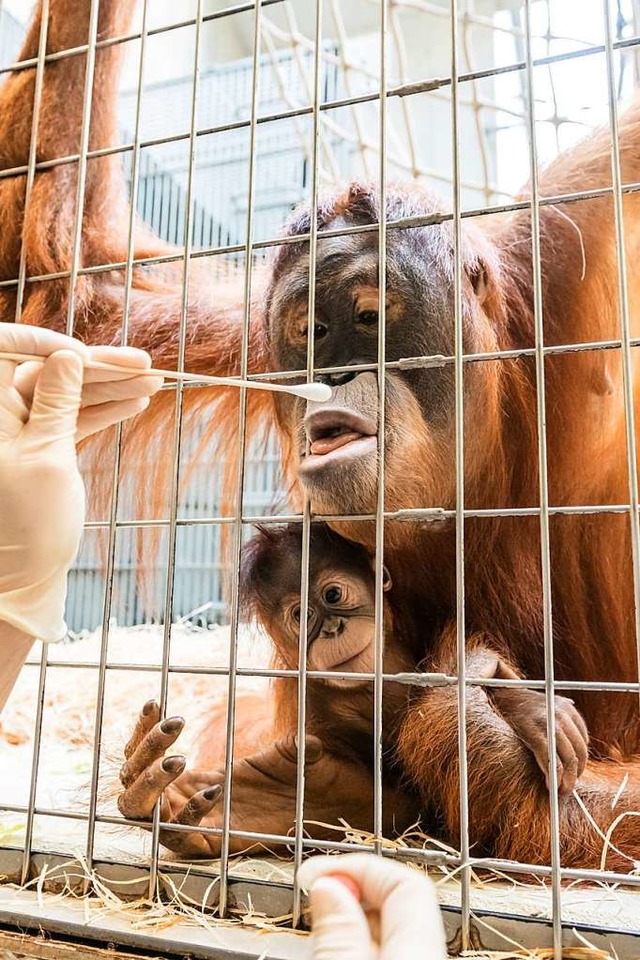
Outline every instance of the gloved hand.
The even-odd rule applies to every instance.
[[[110,371],[85,369],[81,405],[77,428],[76,441],[80,440],[118,422],[128,419],[143,411],[149,405],[149,400],[162,386],[162,378],[142,374],[152,363],[146,351],[128,347],[86,346],[77,340],[43,328],[11,323],[0,323],[0,352],[36,354],[45,357],[57,350],[68,349],[78,353],[85,362],[92,360],[131,368],[130,375]],[[16,370],[14,384],[26,403],[30,405],[35,385],[42,368],[41,363],[22,363]]]
[[[314,960],[446,960],[447,954],[442,922],[432,883],[419,872],[403,865],[367,853],[316,857],[304,862],[299,873],[300,884],[309,891],[312,914],[312,931],[310,957]],[[344,883],[335,876],[346,878]]]
[[[48,357],[43,364],[16,365],[13,361],[0,360],[0,620],[32,637],[51,642],[65,637],[64,609],[67,572],[76,555],[84,521],[84,487],[77,467],[76,440],[142,410],[160,384],[158,378],[134,375],[149,364],[149,357],[141,351],[123,351],[112,348],[87,348],[75,341],[47,330],[11,324],[0,324],[0,352],[24,352]],[[83,389],[84,359],[96,357],[132,366],[133,379],[87,379]]]

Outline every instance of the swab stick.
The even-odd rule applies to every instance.
[[[282,384],[267,381],[247,380],[231,377],[212,376],[151,368],[142,370],[98,361],[87,361],[84,366],[91,369],[102,370],[125,374],[130,376],[151,375],[182,381],[219,386],[243,387],[274,392],[286,393],[317,402],[324,402],[331,398],[331,387],[324,383]],[[19,363],[32,361],[43,363],[45,358],[35,355],[18,353],[0,352],[0,359],[8,360]]]

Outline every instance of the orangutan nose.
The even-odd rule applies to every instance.
[[[326,639],[332,638],[342,634],[345,628],[345,622],[343,617],[333,617],[325,618],[320,636]]]

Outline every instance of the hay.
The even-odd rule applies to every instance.
[[[292,936],[309,937],[309,931],[291,928],[292,914],[270,917],[254,909],[250,899],[245,909],[239,914],[222,919],[213,915],[205,906],[208,896],[208,890],[199,902],[190,897],[166,875],[159,874],[172,890],[172,895],[168,900],[141,898],[131,901],[124,900],[105,885],[95,871],[90,869],[83,857],[68,865],[75,869],[81,865],[91,893],[80,895],[69,883],[57,894],[46,894],[47,906],[70,899],[82,903],[86,924],[99,923],[107,918],[117,918],[124,921],[135,931],[165,930],[177,926],[196,926],[213,934],[220,929],[241,926],[264,934],[282,932],[284,927]],[[471,960],[555,960],[552,948],[529,949],[511,940],[491,926],[483,919],[472,914],[474,922],[487,928],[512,943],[513,949],[501,951],[479,950],[463,951],[456,955]],[[617,960],[611,953],[589,945],[565,948],[562,954],[563,960]],[[19,890],[34,889],[43,908],[49,869],[45,866],[39,875]],[[17,899],[14,905],[18,911],[21,903]]]

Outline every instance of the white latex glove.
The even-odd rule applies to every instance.
[[[84,519],[84,488],[78,471],[75,441],[136,413],[148,405],[148,397],[161,386],[161,378],[135,375],[151,363],[144,351],[112,348],[87,348],[75,340],[45,329],[12,324],[0,324],[0,352],[37,354],[47,358],[44,363],[20,364],[0,359],[0,620],[28,636],[51,642],[65,637],[64,609],[67,572],[77,553]],[[132,376],[85,370],[83,363],[90,357],[132,367]]]
[[[84,522],[84,487],[78,470],[75,437],[83,383],[83,362],[79,354],[69,351],[57,351],[45,361],[37,381],[30,411],[13,384],[15,364],[0,359],[0,619],[30,636],[54,642],[65,636],[64,608],[67,572],[76,555]]]
[[[130,375],[108,371],[85,369],[81,406],[77,427],[76,441],[80,440],[118,422],[132,417],[141,412],[148,406],[149,400],[162,386],[162,378],[141,374],[152,365],[149,355],[144,351],[129,347],[85,346],[77,340],[46,329],[22,324],[0,323],[0,352],[36,354],[45,357],[57,350],[68,349],[78,353],[84,361],[93,360],[131,368]],[[16,369],[14,385],[29,406],[41,368],[40,363],[23,363]]]
[[[419,872],[403,865],[365,853],[340,856],[314,857],[303,864],[299,872],[301,886],[309,891],[312,915],[311,959],[316,960],[446,960],[447,954],[443,926],[432,883]],[[342,882],[335,875],[350,878],[361,900]]]

